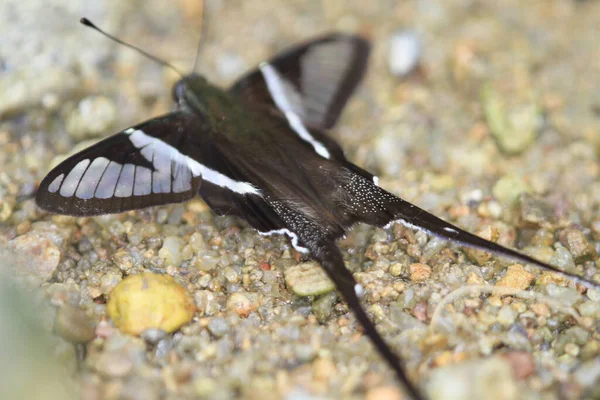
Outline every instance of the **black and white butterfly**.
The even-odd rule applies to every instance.
[[[358,36],[331,34],[298,46],[263,64],[226,90],[213,86],[201,76],[194,74],[182,78],[174,87],[175,111],[124,130],[72,156],[52,170],[42,181],[36,196],[36,202],[41,208],[54,213],[83,216],[113,213],[188,200],[199,194],[216,214],[240,216],[262,235],[285,234],[290,237],[295,248],[317,260],[334,282],[369,337],[414,399],[422,399],[420,392],[409,380],[401,363],[380,336],[359,302],[362,288],[345,267],[343,257],[335,242],[359,222],[384,227],[396,221],[461,245],[474,247],[560,273],[592,288],[599,285],[469,233],[401,199],[379,187],[376,177],[347,160],[341,148],[323,131],[334,125],[365,72],[370,49],[368,42]]]

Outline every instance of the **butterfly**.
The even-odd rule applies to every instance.
[[[87,216],[120,212],[185,201],[200,195],[216,214],[241,217],[261,235],[283,234],[289,236],[295,249],[318,261],[334,283],[370,339],[414,399],[423,399],[421,392],[409,379],[402,363],[382,338],[359,302],[364,290],[345,266],[342,254],[336,243],[358,222],[386,228],[395,221],[458,244],[483,250],[559,273],[587,286],[596,288],[600,285],[469,233],[388,192],[379,186],[377,177],[349,161],[341,148],[325,131],[337,122],[344,107],[365,74],[370,51],[369,41],[357,36],[336,33],[324,36],[297,46],[260,65],[226,90],[213,85],[200,75],[192,74],[182,77],[173,88],[175,111],[133,126],[103,140],[63,161],[43,179],[36,194],[36,205],[49,212],[77,216]]]

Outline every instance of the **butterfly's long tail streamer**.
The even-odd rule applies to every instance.
[[[479,237],[445,221],[410,203],[380,188],[361,176],[353,174],[344,187],[352,200],[351,205],[358,204],[355,209],[350,209],[356,216],[357,220],[373,225],[384,227],[395,222],[401,223],[411,228],[421,230],[427,233],[463,246],[475,248],[508,258],[520,262],[533,265],[567,278],[590,289],[600,290],[600,283],[594,282],[574,273],[562,270],[556,267],[516,251]]]
[[[405,387],[407,393],[415,400],[426,400],[414,384],[410,382],[405,369],[398,358],[386,343],[376,329],[370,318],[361,306],[357,292],[359,286],[349,270],[345,266],[342,256],[338,248],[333,242],[321,241],[320,243],[311,245],[311,254],[322,266],[341,294],[368,336],[379,352],[395,372],[397,377]]]

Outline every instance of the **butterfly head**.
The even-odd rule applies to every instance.
[[[172,95],[174,102],[178,104],[181,107],[186,108],[193,107],[202,109],[202,100],[199,95],[204,92],[209,85],[208,81],[200,75],[196,74],[190,74],[182,78],[175,83],[172,89]]]

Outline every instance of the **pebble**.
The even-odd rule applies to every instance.
[[[389,268],[389,272],[392,276],[396,277],[400,276],[403,272],[404,267],[403,266],[401,263],[393,263]]]
[[[430,277],[431,273],[431,267],[425,264],[419,263],[414,263],[409,266],[410,274],[410,280],[413,282],[421,282],[426,280]]]
[[[520,217],[522,222],[529,227],[538,227],[545,223],[550,223],[554,222],[554,217],[553,210],[549,204],[539,197],[531,195],[530,193],[524,192],[518,198],[518,202],[520,210]]]
[[[575,263],[577,264],[594,259],[596,255],[595,249],[589,242],[584,234],[580,230],[573,228],[568,228],[560,231],[559,238],[560,242],[568,249],[572,256]]]
[[[527,193],[531,191],[530,187],[521,177],[514,175],[505,175],[496,182],[492,189],[492,192],[495,198],[505,206],[512,206],[523,193]]]
[[[482,93],[482,101],[487,123],[498,146],[503,153],[510,155],[520,154],[531,146],[535,141],[541,118],[540,114],[540,110],[536,102],[532,99],[523,103],[515,105],[509,109],[506,104],[505,98],[490,84],[484,86]]]
[[[547,318],[551,315],[549,307],[544,303],[535,303],[530,305],[530,309],[536,314],[543,317]]]
[[[85,311],[80,308],[68,304],[64,304],[57,311],[54,322],[54,332],[70,343],[79,344],[87,343],[95,338],[96,323],[87,315]]]
[[[438,368],[433,371],[429,380],[427,389],[431,400],[454,400],[475,399],[498,400],[515,400],[519,398],[519,392],[510,363],[499,356],[490,358],[470,361]]]
[[[418,66],[422,51],[422,45],[419,37],[416,32],[407,30],[402,30],[394,33],[389,40],[388,63],[391,73],[396,76],[403,77],[409,74]]]
[[[214,317],[209,320],[207,327],[211,334],[218,338],[222,337],[228,333],[230,328],[229,324],[225,318],[221,317]]]
[[[2,263],[11,268],[17,276],[22,277],[28,282],[35,286],[37,286],[49,280],[53,275],[60,262],[61,252],[59,248],[48,238],[34,231],[31,231],[8,242],[8,247],[14,251],[15,257],[14,262],[8,263]]]
[[[129,276],[118,284],[110,294],[107,306],[107,311],[109,316],[120,330],[126,333],[137,335],[149,328],[158,328],[170,333],[177,330],[193,318],[195,310],[195,306],[193,300],[184,288],[180,285],[170,276],[151,273],[146,273],[139,275]]]
[[[117,113],[116,106],[112,100],[103,96],[91,96],[81,100],[77,106],[68,116],[66,120],[66,128],[68,133],[76,140],[81,140],[107,133],[108,130],[115,124]]]
[[[390,386],[382,386],[370,389],[369,389],[365,395],[365,400],[402,400],[403,398],[401,391],[398,387]]]
[[[535,373],[536,365],[535,360],[531,353],[523,351],[511,351],[500,356],[510,363],[513,372],[513,376],[518,380],[522,380],[534,374]]]
[[[100,354],[93,367],[101,374],[107,377],[114,378],[118,378],[126,376],[132,371],[134,364],[132,359],[125,354],[115,351],[111,352],[105,352]]]
[[[158,253],[159,258],[161,258],[166,265],[180,266],[182,259],[181,251],[184,245],[183,241],[181,238],[174,236],[168,236],[164,238],[162,246]]]
[[[320,296],[313,301],[312,306],[312,311],[315,316],[320,323],[325,323],[329,318],[333,310],[333,306],[334,306],[337,300],[337,296],[336,292],[332,291],[332,292]]]
[[[478,264],[478,265],[482,265],[489,261],[492,257],[492,253],[470,247],[466,247],[464,251],[470,260]],[[498,240],[499,235],[498,230],[488,225],[487,225],[479,229],[475,234],[478,236],[490,241],[495,242]]]
[[[233,312],[239,316],[244,318],[248,317],[251,312],[257,309],[258,304],[252,301],[249,297],[242,293],[236,292],[229,296],[227,300],[226,305],[227,310]]]
[[[598,384],[600,380],[600,358],[596,358],[587,361],[581,364],[576,370],[574,374],[575,380],[581,385],[587,387],[591,387]]]
[[[523,266],[519,264],[514,264],[509,266],[504,276],[497,282],[495,286],[504,287],[508,287],[523,290],[529,287],[535,278],[535,275],[525,270]]]
[[[563,305],[569,306],[573,305],[581,299],[581,294],[575,289],[559,286],[553,283],[549,283],[551,284],[546,285],[546,290],[548,294],[553,298],[563,303]]]
[[[167,333],[163,330],[158,328],[150,328],[141,332],[140,337],[146,341],[147,343],[155,345],[156,344],[166,337]]]
[[[112,270],[112,269],[102,276],[100,284],[100,289],[103,295],[108,295],[122,280],[122,275],[121,271],[117,270]]]
[[[324,294],[335,290],[335,285],[328,277],[319,264],[313,261],[299,264],[287,268],[284,272],[285,280],[288,287],[298,296],[315,296]]]
[[[498,313],[497,319],[499,323],[505,326],[509,326],[515,322],[517,315],[517,313],[509,305],[505,305],[500,308],[500,309]]]

